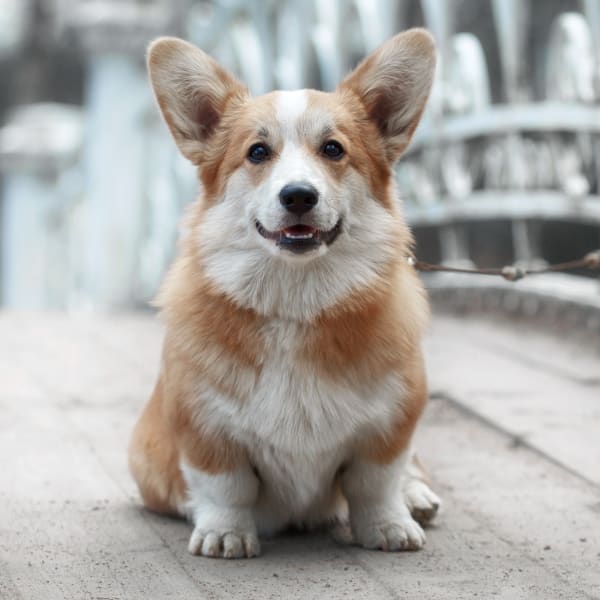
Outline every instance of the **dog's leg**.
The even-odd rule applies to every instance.
[[[194,523],[194,529],[189,542],[189,551],[193,554],[212,557],[235,558],[258,556],[260,549],[253,512],[259,489],[259,482],[250,465],[246,464],[238,466],[235,470],[213,474],[195,468],[183,462],[181,467],[188,489],[188,507]]]
[[[418,549],[424,545],[425,535],[420,525],[412,518],[405,483],[411,476],[408,465],[411,458],[411,440],[417,423],[427,400],[427,390],[421,356],[418,350],[403,380],[406,390],[398,407],[397,419],[390,429],[363,441],[342,476],[342,489],[348,501],[351,527],[355,541],[365,547],[391,551]]]
[[[421,549],[425,541],[425,535],[420,525],[412,518],[406,502],[402,488],[402,481],[408,457],[408,452],[402,452],[391,462],[383,464],[360,458],[355,459],[342,476],[342,486],[349,504],[350,520],[354,541],[367,548],[390,551]]]
[[[426,525],[434,518],[437,513],[441,503],[440,498],[431,490],[429,478],[422,464],[419,460],[415,453],[413,454],[405,470],[403,481],[403,491],[406,502],[412,516],[416,520],[422,525]]]

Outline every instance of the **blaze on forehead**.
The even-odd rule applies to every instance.
[[[296,91],[276,91],[248,101],[244,107],[243,117],[238,121],[236,127],[240,128],[248,135],[260,138],[269,138],[278,143],[284,143],[286,139],[302,137],[312,135],[317,131],[332,132],[335,122],[335,115],[321,106],[317,102],[311,101],[315,95],[325,97],[329,95],[310,90],[298,90]]]

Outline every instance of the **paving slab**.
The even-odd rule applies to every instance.
[[[438,316],[426,339],[427,367],[431,394],[446,397],[511,434],[515,444],[526,444],[600,486],[600,355],[565,336],[556,339],[542,331],[514,325],[508,320],[486,321],[482,319]]]
[[[36,600],[203,598],[416,598],[600,598],[600,489],[594,482],[593,464],[578,468],[579,454],[567,455],[555,434],[555,445],[541,443],[549,421],[537,422],[543,402],[522,381],[537,380],[556,404],[555,390],[562,389],[588,422],[579,433],[591,456],[597,456],[600,436],[591,437],[597,423],[588,391],[595,386],[593,366],[580,365],[557,376],[553,367],[562,352],[579,352],[562,339],[557,350],[550,340],[520,335],[509,328],[475,320],[435,317],[425,346],[430,378],[437,399],[431,401],[416,442],[445,504],[422,552],[389,554],[338,545],[322,533],[286,535],[263,541],[263,556],[250,561],[222,561],[191,556],[185,550],[191,525],[149,513],[142,508],[127,470],[126,448],[131,427],[152,386],[160,354],[162,327],[153,315],[110,315],[70,318],[61,314],[0,313],[0,451],[2,470],[0,481],[0,598]],[[551,415],[569,445],[578,426],[553,405]],[[477,357],[476,368],[467,373],[460,365],[460,355]],[[537,366],[526,365],[522,359],[535,350]],[[526,443],[515,443],[516,435],[526,433]],[[520,398],[521,407],[506,401],[506,397]],[[500,367],[504,377],[489,375]]]

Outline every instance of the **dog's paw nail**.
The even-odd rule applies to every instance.
[[[195,529],[192,534],[189,541],[188,547],[188,551],[193,555],[200,555],[204,539],[202,532],[196,529]]]
[[[246,557],[250,558],[258,556],[260,553],[260,545],[257,536],[253,534],[247,534],[243,536],[243,543]]]
[[[223,556],[226,558],[240,558],[244,556],[244,550],[242,540],[239,536],[232,533],[228,533],[223,538]]]
[[[208,532],[204,540],[201,551],[204,556],[213,557],[218,557],[220,553],[221,540],[219,535],[215,532]]]

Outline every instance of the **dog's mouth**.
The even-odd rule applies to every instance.
[[[298,224],[274,231],[269,231],[258,221],[256,221],[256,228],[260,235],[266,239],[274,241],[281,248],[299,254],[318,249],[322,244],[329,245],[333,243],[341,231],[341,218],[332,229],[327,231],[320,230],[308,225]]]

